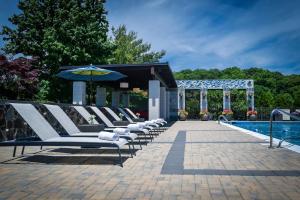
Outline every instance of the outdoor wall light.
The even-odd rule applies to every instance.
[[[120,88],[129,88],[129,83],[127,82],[120,82]]]

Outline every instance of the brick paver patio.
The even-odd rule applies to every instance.
[[[300,154],[284,149],[267,149],[268,144],[264,141],[213,122],[186,121],[188,122],[177,122],[142,150],[137,151],[137,157],[125,159],[123,168],[117,165],[117,155],[113,151],[101,150],[84,150],[65,148],[49,147],[39,152],[39,148],[27,148],[25,156],[12,159],[12,148],[0,147],[0,199],[281,199],[300,199]]]

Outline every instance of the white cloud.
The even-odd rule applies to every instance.
[[[112,25],[126,24],[129,30],[133,30],[138,32],[138,36],[151,43],[154,50],[166,49],[167,55],[165,59],[169,59],[172,66],[177,69],[191,67],[201,67],[220,66],[220,67],[236,65],[243,66],[283,66],[290,63],[300,63],[300,57],[293,55],[292,51],[300,52],[300,45],[292,47],[293,49],[284,43],[292,43],[296,41],[300,41],[299,37],[300,23],[300,12],[297,12],[297,3],[285,2],[284,4],[280,1],[260,1],[248,7],[236,7],[226,4],[221,4],[216,1],[202,0],[204,1],[189,1],[189,3],[179,0],[156,0],[143,4],[139,1],[131,0],[130,3],[120,5],[114,4],[108,4],[109,16],[109,20]],[[292,60],[287,60],[278,56],[279,52],[273,52],[274,48],[282,48],[280,54],[291,57]],[[284,37],[284,41],[278,42],[275,41]],[[289,69],[282,69],[286,71]]]

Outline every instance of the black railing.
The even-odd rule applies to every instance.
[[[33,105],[44,117],[60,135],[68,135],[64,129],[52,114],[47,110],[43,104],[37,102],[27,101],[5,101],[1,100],[0,103],[0,141],[14,140],[17,139],[30,138],[35,136],[34,132],[21,116],[20,116],[10,104],[11,103],[29,103]],[[76,124],[88,124],[88,122],[73,108],[74,104],[58,103],[60,104],[55,104],[60,106],[72,120]],[[53,104],[52,102],[48,103],[46,104]]]
[[[300,117],[298,117],[282,110],[280,109],[273,109],[270,115],[269,122],[270,120],[269,131],[269,135],[270,139],[269,148],[272,148],[273,146],[273,123],[275,115],[278,115],[279,113],[287,115],[292,118],[296,120],[300,120]],[[291,139],[289,138],[283,138],[283,139],[278,145],[279,148],[281,144],[285,139]],[[294,140],[294,137],[293,138]]]

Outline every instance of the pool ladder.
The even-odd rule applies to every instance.
[[[269,148],[273,148],[273,122],[274,114],[281,113],[289,116],[294,119],[299,120],[300,120],[300,117],[298,117],[282,110],[280,109],[273,109],[270,115],[269,131],[270,141]],[[277,147],[280,147],[283,141],[289,139],[296,138],[294,137],[285,137],[287,138],[283,138],[279,143]]]
[[[226,117],[227,116],[221,115],[218,117],[218,123],[219,125],[222,118],[225,122],[231,123],[230,122]]]

